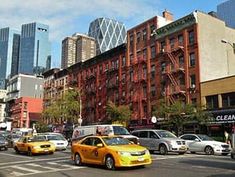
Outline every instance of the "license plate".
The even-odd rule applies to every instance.
[[[186,150],[186,146],[182,146],[181,145],[180,150]]]
[[[138,160],[139,161],[144,161],[144,158],[143,157],[139,157]]]

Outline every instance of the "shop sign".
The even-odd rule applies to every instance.
[[[217,111],[213,111],[211,112],[213,116],[213,119],[211,123],[235,123],[235,110],[221,110]]]

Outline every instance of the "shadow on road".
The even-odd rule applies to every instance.
[[[235,173],[231,174],[221,174],[211,175],[207,177],[234,177],[235,175]]]

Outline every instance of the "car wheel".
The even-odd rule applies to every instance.
[[[19,154],[20,153],[17,147],[14,147],[16,153]]]
[[[214,153],[214,151],[212,147],[211,146],[207,146],[206,145],[205,150],[206,155],[213,155]]]
[[[27,151],[28,156],[32,156],[33,155],[31,149],[28,149],[28,153]]]
[[[231,153],[231,158],[234,159],[235,159],[235,157],[233,153]]]
[[[112,156],[107,156],[105,160],[105,164],[106,168],[110,170],[114,170],[115,168],[115,162]]]
[[[75,165],[80,166],[82,165],[82,160],[80,154],[76,153],[78,154],[75,154],[75,156],[74,161]]]
[[[167,152],[167,147],[164,145],[160,145],[159,150],[160,154],[162,155],[166,155],[168,151]]]

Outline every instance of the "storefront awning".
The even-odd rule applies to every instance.
[[[213,123],[235,123],[235,109],[220,109],[222,110],[217,110],[209,111],[209,113],[211,113],[213,117],[212,121],[210,122]]]

